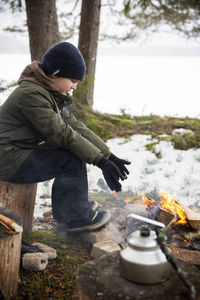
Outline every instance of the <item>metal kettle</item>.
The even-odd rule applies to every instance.
[[[165,281],[169,278],[171,270],[171,266],[166,257],[160,248],[159,244],[157,242],[157,236],[155,232],[147,228],[143,228],[130,234],[126,239],[128,243],[128,246],[120,251],[120,270],[123,277],[131,281],[136,283],[147,284],[154,284]],[[127,221],[129,217],[133,218],[164,228],[165,226],[164,224],[147,218],[142,217],[132,213],[132,214],[127,215]],[[126,232],[127,230],[127,223],[126,225]]]

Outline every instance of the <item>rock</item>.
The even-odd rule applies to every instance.
[[[101,256],[101,257],[87,262],[80,267],[77,273],[77,280],[79,295],[79,299],[84,300],[123,300],[161,300],[159,299],[166,300],[172,299],[177,300],[186,300],[190,298],[188,290],[184,285],[173,269],[169,280],[158,284],[150,285],[137,284],[129,281],[122,277],[120,272],[119,251],[116,251],[109,254]],[[181,262],[181,266],[186,273],[188,277],[195,287],[197,292],[197,298],[200,294],[200,287],[199,283],[200,271],[192,265]]]
[[[117,243],[121,242],[124,239],[122,235],[115,224],[111,223],[104,228],[99,231],[95,232],[93,232],[89,233],[89,239],[91,240],[92,244],[99,242],[107,241],[111,241]]]
[[[57,257],[57,253],[56,250],[49,246],[41,243],[39,242],[35,242],[31,244],[34,246],[36,246],[41,250],[47,255],[49,260],[55,259]]]
[[[118,244],[111,241],[102,241],[104,242],[99,242],[94,244],[92,250],[91,254],[92,258],[96,258],[101,256],[105,254],[112,253],[110,252],[116,251],[121,249],[119,245]]]
[[[47,267],[48,263],[48,255],[47,255],[44,253],[36,252],[38,253],[26,253],[23,255],[22,264],[23,268],[28,271],[41,271],[45,269]]]

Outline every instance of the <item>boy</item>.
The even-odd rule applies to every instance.
[[[18,81],[19,85],[2,105],[0,111],[0,180],[8,181],[14,183],[27,183],[40,182],[55,178],[52,188],[52,202],[53,218],[69,232],[95,231],[100,229],[110,222],[110,214],[106,211],[97,211],[95,201],[88,201],[88,185],[86,167],[86,163],[95,165],[101,169],[107,183],[111,190],[120,191],[121,187],[119,180],[125,180],[128,171],[125,165],[130,163],[113,155],[105,143],[82,123],[75,118],[70,111],[71,98],[69,96],[70,91],[75,90],[78,83],[84,79],[86,69],[84,60],[78,49],[68,42],[62,42],[52,47],[43,55],[41,63],[34,61],[24,69]]]

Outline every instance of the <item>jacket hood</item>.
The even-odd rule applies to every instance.
[[[23,81],[29,81],[34,83],[42,87],[47,90],[52,91],[58,91],[59,93],[59,90],[51,78],[48,77],[40,67],[40,62],[38,61],[33,61],[31,64],[27,65],[21,74],[19,79],[17,83],[19,84]]]

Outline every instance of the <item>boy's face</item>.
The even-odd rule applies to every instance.
[[[61,93],[65,95],[68,94],[72,93],[76,88],[79,81],[79,80],[72,79],[60,77],[54,75],[50,75],[51,78],[54,82],[57,87]]]

